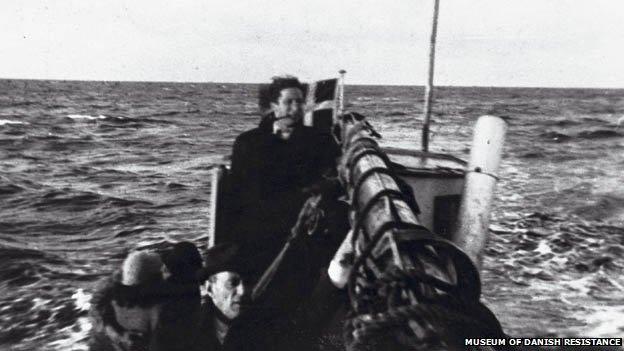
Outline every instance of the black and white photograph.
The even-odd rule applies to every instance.
[[[619,0],[471,0],[309,1],[203,0],[3,0],[0,10],[0,351],[161,351],[624,350],[624,3]]]

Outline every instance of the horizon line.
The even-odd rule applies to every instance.
[[[111,83],[150,83],[157,84],[161,83],[176,84],[228,84],[253,85],[270,84],[267,82],[230,82],[208,81],[177,81],[155,80],[102,80],[54,78],[55,79],[43,78],[12,78],[0,77],[0,81],[46,81],[69,82],[88,82]],[[433,87],[446,88],[488,88],[511,89],[582,89],[605,90],[624,90],[624,87],[610,87],[606,86],[600,87],[574,86],[527,86],[520,85],[516,86],[498,85],[452,85],[440,84]],[[384,86],[407,87],[425,87],[425,84],[398,84],[394,83],[384,84],[360,83],[349,83],[344,86]],[[327,80],[332,78],[323,78]]]

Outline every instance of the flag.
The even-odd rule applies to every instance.
[[[307,111],[304,120],[304,124],[329,133],[335,121],[337,111],[338,91],[338,79],[334,78],[315,82],[311,84],[307,96]]]

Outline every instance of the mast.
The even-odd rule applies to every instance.
[[[439,5],[439,0],[434,0],[434,10],[432,22],[432,27],[430,39],[429,61],[428,70],[428,79],[425,91],[424,119],[422,131],[422,150],[426,153],[429,149],[429,131],[431,108],[433,97],[433,79],[434,73],[435,51],[435,47],[437,32]]]

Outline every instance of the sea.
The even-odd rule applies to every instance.
[[[204,250],[208,241],[211,167],[228,159],[235,136],[258,124],[257,85],[217,83],[168,83],[0,80],[0,350],[85,350],[89,329],[88,311],[96,282],[115,270],[129,251],[140,247],[158,249],[182,240],[192,241]],[[517,337],[551,336],[620,337],[624,332],[624,90],[594,89],[436,87],[430,149],[468,159],[474,123],[480,115],[504,116],[509,125],[490,223],[490,239],[486,248],[482,273],[483,301],[498,316],[507,334]],[[381,136],[381,145],[419,149],[424,88],[419,86],[345,86],[345,110],[363,113]]]

